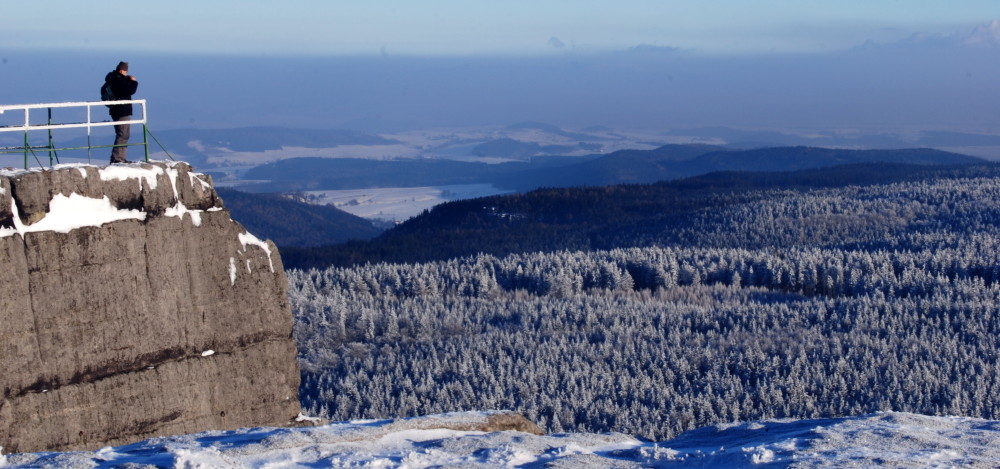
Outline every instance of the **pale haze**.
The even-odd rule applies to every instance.
[[[352,0],[330,1],[194,1],[152,2],[123,7],[119,2],[104,0],[85,2],[61,0],[40,2],[10,2],[0,14],[5,26],[0,38],[2,49],[44,49],[264,55],[366,55],[386,53],[429,55],[537,54],[563,47],[605,52],[645,44],[720,53],[745,53],[779,51],[817,51],[843,49],[870,40],[898,40],[917,32],[947,34],[1000,18],[1000,3],[988,0],[967,0],[959,2],[915,0],[852,0],[827,2],[784,0],[749,1],[645,0],[518,0],[499,2],[456,0],[409,1],[393,0],[375,2]]]
[[[0,36],[0,102],[7,104],[92,100],[103,77],[120,60],[128,60],[141,85],[136,97],[150,100],[150,128],[277,126],[358,129],[371,131],[512,124],[531,120],[571,128],[655,129],[659,131],[718,126],[761,129],[834,130],[842,132],[904,132],[942,130],[990,134],[1000,131],[1000,1],[849,1],[827,2],[775,1],[548,1],[472,2],[468,1],[198,2],[187,0],[122,7],[116,2],[17,2],[4,6]]]

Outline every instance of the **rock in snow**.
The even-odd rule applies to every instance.
[[[564,467],[568,468],[697,467],[1000,467],[1000,421],[953,417],[934,417],[890,412],[843,418],[800,420],[775,420],[711,426],[682,434],[673,440],[654,443],[641,441],[623,434],[565,434],[539,435],[522,431],[483,428],[481,424],[502,413],[453,413],[401,420],[359,421],[307,428],[260,428],[211,432],[161,438],[91,452],[31,453],[0,456],[0,467],[213,467],[409,467]]]

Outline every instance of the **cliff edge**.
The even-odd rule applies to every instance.
[[[275,245],[259,240],[233,220],[214,191],[210,177],[195,172],[185,163],[159,162],[109,166],[65,165],[47,170],[0,170],[0,308],[0,444],[5,452],[80,449],[122,444],[154,436],[265,425],[284,425],[299,414],[298,392],[299,378],[285,274]]]

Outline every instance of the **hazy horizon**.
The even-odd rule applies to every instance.
[[[413,55],[432,56],[546,56],[568,51],[606,53],[643,44],[715,55],[737,55],[779,53],[813,53],[843,50],[870,40],[884,43],[904,40],[914,35],[950,35],[1000,18],[1000,4],[992,0],[964,0],[960,2],[877,0],[842,0],[835,2],[803,2],[795,0],[715,0],[708,2],[697,0],[563,0],[487,2],[449,0],[357,2],[297,1],[278,5],[268,0],[215,1],[177,0],[167,3],[148,3],[139,8],[123,8],[109,0],[83,3],[71,0],[50,0],[43,2],[11,2],[0,15],[6,22],[0,33],[0,50],[63,50],[75,52],[116,51],[121,54],[158,53],[268,56],[272,57],[303,56]]]
[[[0,58],[0,102],[7,104],[96,100],[104,76],[120,60],[127,60],[141,85],[135,97],[149,100],[150,129],[219,128],[267,125],[303,128],[337,128],[384,132],[413,129],[507,125],[531,120],[576,129],[594,126],[664,131],[703,127],[858,131],[862,132],[944,130],[984,133],[1000,132],[1000,22],[996,21],[949,35],[914,35],[905,40],[886,43],[870,42],[833,52],[720,55],[640,44],[614,52],[590,53],[571,51],[543,56],[397,56],[265,57],[147,52],[114,54],[94,52],[7,51]]]

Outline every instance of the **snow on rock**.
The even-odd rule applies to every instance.
[[[231,283],[231,285],[235,285],[237,273],[236,262],[235,258],[231,257],[230,256],[229,272],[229,276]]]
[[[267,254],[270,265],[270,269],[273,274],[274,268],[271,249],[268,244],[258,238],[249,232],[245,232],[237,236],[245,251],[246,245],[254,245],[260,247]]]
[[[38,222],[25,228],[26,232],[45,231],[52,231],[66,233],[80,227],[91,226],[100,226],[106,223],[128,219],[145,220],[147,214],[138,210],[124,210],[116,208],[107,197],[99,199],[85,197],[74,193],[67,196],[57,194],[52,198],[48,215]]]
[[[38,222],[26,226],[20,220],[16,203],[12,200],[12,208],[14,228],[0,229],[0,237],[9,236],[16,233],[23,235],[30,232],[50,231],[63,233],[67,233],[75,229],[89,226],[94,227],[116,221],[133,219],[138,220],[145,220],[147,213],[137,210],[124,210],[114,207],[107,197],[100,199],[91,198],[74,193],[67,196],[58,193],[50,200],[48,214]]]
[[[702,467],[752,468],[757,467],[1000,467],[1000,421],[953,417],[932,417],[901,413],[880,413],[856,417],[806,420],[778,420],[713,426],[691,431],[665,442],[644,442],[622,434],[590,434],[580,433],[540,435],[516,431],[487,431],[463,429],[463,422],[481,421],[490,414],[469,412],[399,420],[358,421],[303,428],[256,428],[225,432],[217,431],[147,440],[140,443],[90,452],[7,454],[5,467],[111,467],[125,464],[170,467],[401,467],[411,468],[468,466],[490,468],[558,466],[579,468]]]
[[[115,180],[122,181],[130,179],[145,180],[148,186],[151,190],[155,190],[157,186],[157,177],[164,172],[164,169],[155,165],[147,165],[131,164],[129,165],[113,165],[101,168],[99,172],[102,181],[110,181]]]
[[[192,187],[195,183],[199,183],[203,188],[208,189],[213,189],[211,183],[204,179],[205,176],[201,173],[189,172],[188,174]]]
[[[201,214],[205,212],[201,210],[190,210],[182,203],[178,201],[176,205],[165,210],[164,216],[183,218],[185,214],[189,215],[193,225],[196,226],[201,226]]]
[[[201,189],[208,191],[214,191],[212,184],[204,179],[208,176],[201,173],[191,171],[187,171],[188,167],[178,169],[182,163],[173,161],[166,162],[166,172],[170,179],[175,197],[179,198],[180,194],[178,187],[178,182],[181,172],[186,172],[189,179],[189,186],[200,185]]]
[[[173,192],[175,198],[179,198],[179,192],[177,186],[177,181],[179,173],[176,167],[177,166],[169,165],[165,171],[169,178]]]
[[[26,225],[34,224],[44,217],[48,217],[53,196],[57,194],[68,196],[74,193],[87,198],[109,198],[110,204],[115,207],[131,209],[181,218],[188,213],[194,226],[200,226],[203,212],[223,210],[220,202],[215,195],[208,176],[194,172],[190,166],[182,162],[151,162],[103,167],[84,164],[58,165],[51,169],[0,170],[0,198],[3,202],[0,212],[8,212],[7,195],[16,193],[21,216]],[[1,227],[5,235],[10,236],[10,222]],[[156,189],[160,184],[170,184],[170,190]],[[12,184],[20,187],[16,192],[9,189]]]
[[[267,255],[271,274],[275,272],[274,263],[272,256],[272,250],[269,245],[252,234],[248,232],[243,232],[237,235],[242,247],[239,253],[241,256],[246,253],[246,249],[248,245],[256,246],[262,249]],[[229,269],[231,284],[235,285],[238,270],[236,264],[236,259],[231,257],[230,262]],[[244,259],[247,274],[252,274],[252,271],[250,259]]]

